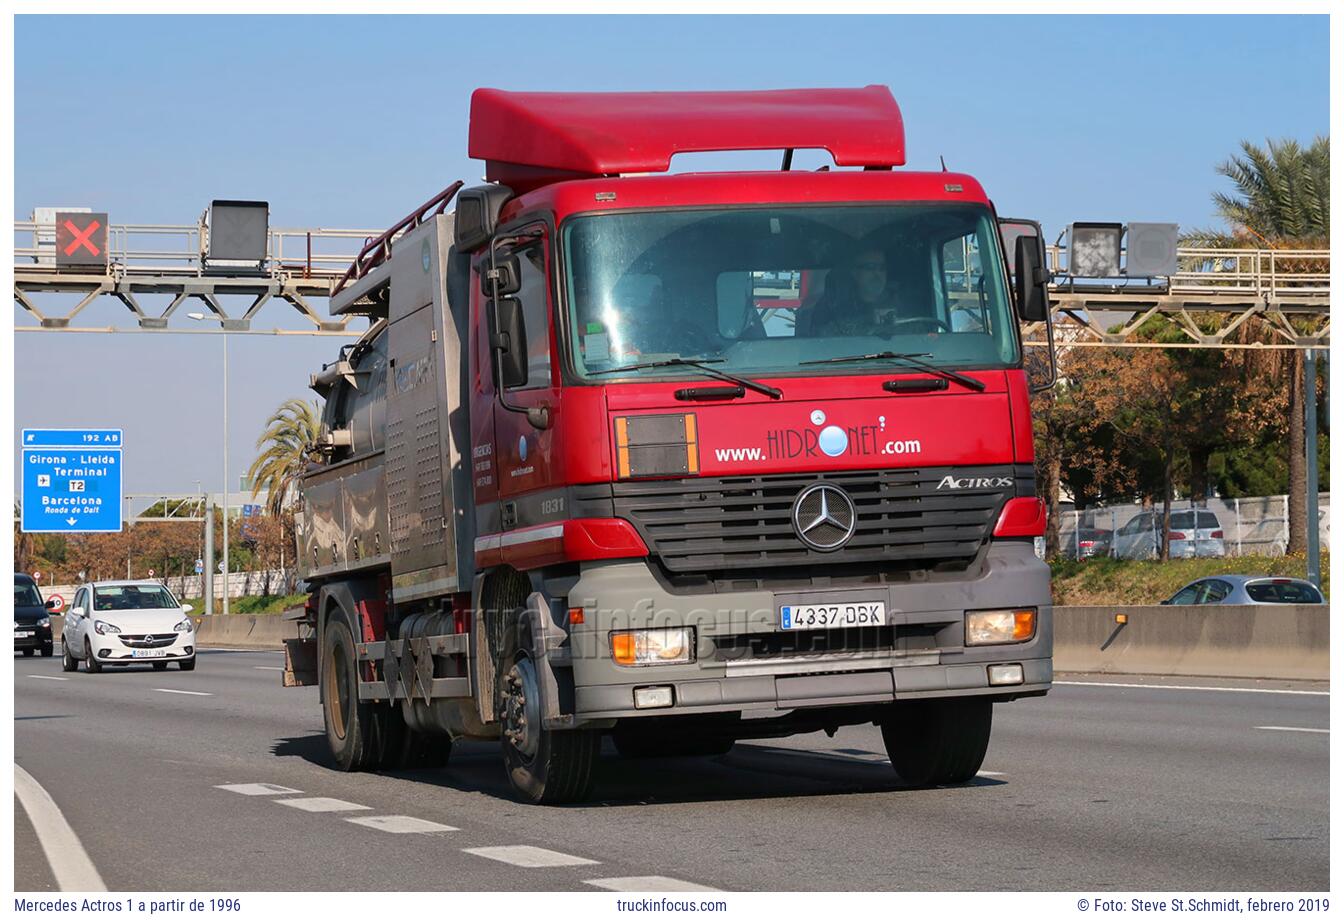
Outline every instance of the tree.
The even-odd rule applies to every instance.
[[[1217,168],[1218,173],[1230,179],[1235,186],[1233,194],[1214,193],[1213,200],[1230,231],[1198,231],[1187,235],[1187,241],[1214,247],[1243,246],[1294,249],[1328,248],[1329,233],[1329,137],[1317,137],[1306,149],[1294,140],[1267,141],[1265,149],[1243,140],[1241,154],[1233,156]],[[1304,420],[1308,395],[1303,392],[1302,354],[1295,350],[1287,364],[1289,484],[1289,553],[1304,552],[1306,539],[1306,452]],[[1316,394],[1308,394],[1314,411]]]
[[[255,443],[260,452],[250,466],[247,474],[253,484],[252,494],[254,498],[263,488],[267,493],[267,504],[272,515],[279,516],[289,501],[305,468],[309,455],[315,450],[319,429],[317,404],[293,397],[284,402],[267,421],[267,427]]]

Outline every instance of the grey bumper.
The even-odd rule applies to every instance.
[[[1048,567],[1034,556],[1029,543],[994,543],[974,575],[963,573],[900,584],[688,595],[668,593],[643,561],[625,561],[589,566],[569,588],[567,606],[584,608],[584,623],[570,628],[568,663],[573,667],[575,715],[580,722],[635,716],[810,708],[878,703],[904,699],[978,694],[1011,695],[1045,691],[1052,680],[1052,626]],[[924,641],[897,641],[896,648],[724,659],[718,640],[779,633],[779,608],[784,605],[878,600],[886,603],[891,626],[913,626]],[[611,630],[687,626],[696,628],[696,662],[677,665],[622,667],[612,661],[608,644]],[[1037,635],[1026,643],[967,648],[963,641],[966,611],[1023,606],[1038,608]],[[670,708],[634,709],[634,689],[649,686],[672,686],[675,704]],[[1022,664],[1023,684],[990,686],[989,664]]]

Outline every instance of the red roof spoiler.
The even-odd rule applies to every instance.
[[[899,107],[888,88],[871,84],[865,88],[724,92],[515,93],[481,87],[472,94],[468,156],[487,161],[486,178],[521,190],[565,179],[632,173],[666,172],[675,153],[738,150],[826,149],[838,165],[888,169],[905,163],[904,127]]]

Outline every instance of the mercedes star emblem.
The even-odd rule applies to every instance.
[[[855,531],[857,523],[857,513],[853,500],[842,488],[825,482],[819,482],[805,488],[795,500],[792,511],[793,526],[799,539],[810,548],[824,552],[837,550],[850,540]]]

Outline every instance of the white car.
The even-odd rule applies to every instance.
[[[65,618],[62,634],[63,671],[74,672],[81,660],[89,673],[99,673],[106,666],[150,663],[157,670],[164,670],[174,660],[183,671],[194,670],[196,654],[196,636],[194,624],[187,615],[188,605],[180,604],[167,588],[155,581],[110,581],[83,585],[77,589]]]

